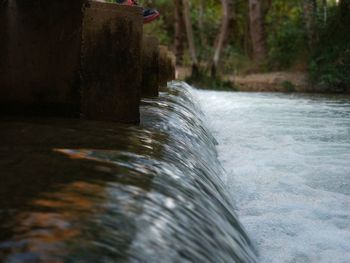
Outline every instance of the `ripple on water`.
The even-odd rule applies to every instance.
[[[228,174],[227,187],[236,206],[236,210],[243,224],[258,246],[262,262],[271,263],[297,262],[350,263],[350,97],[294,94],[254,93],[238,93],[216,92],[192,90],[194,97],[200,101],[209,127],[215,135],[218,142],[218,156]]]

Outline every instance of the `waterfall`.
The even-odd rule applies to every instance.
[[[6,119],[1,122],[1,135],[5,143],[0,149],[8,150],[0,162],[3,168],[0,190],[0,258],[5,262],[45,262],[49,261],[80,262],[258,262],[254,247],[236,215],[234,206],[225,186],[226,175],[217,158],[216,141],[202,120],[203,116],[196,102],[192,99],[190,87],[180,82],[174,82],[157,98],[143,100],[141,110],[142,122],[140,127],[100,122],[37,118],[31,121],[20,119]],[[15,166],[12,161],[16,155],[22,159]]]

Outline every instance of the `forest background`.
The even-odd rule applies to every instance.
[[[192,74],[188,80],[204,83],[213,87],[222,85],[222,75],[241,75],[279,71],[298,72],[306,72],[311,84],[326,92],[350,92],[350,0],[199,0],[145,0],[140,4],[158,9],[161,14],[161,19],[144,27],[146,32],[157,35],[161,43],[170,47],[176,55],[178,65],[192,67]]]

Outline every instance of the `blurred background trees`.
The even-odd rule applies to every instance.
[[[144,0],[141,4],[159,9],[161,13],[161,19],[146,26],[145,31],[157,35],[162,43],[169,46],[176,53],[178,65],[193,68],[193,73],[199,76],[210,76],[214,78],[223,75],[232,75],[274,71],[307,71],[314,82],[328,89],[340,91],[350,88],[350,0],[214,0]]]

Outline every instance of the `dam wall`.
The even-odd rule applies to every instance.
[[[94,1],[78,0],[74,1],[66,0],[57,1],[51,0],[0,0],[0,115],[21,115],[79,117],[95,120],[102,120],[126,123],[138,123],[140,116],[139,111],[140,97],[158,96],[158,87],[173,79],[170,72],[172,53],[162,51],[155,37],[143,35],[143,23],[142,8],[135,6],[126,6]]]
[[[51,0],[44,1],[36,0],[4,0],[0,12],[2,32],[0,54],[0,102],[1,112],[20,113],[30,114],[37,112],[51,114],[76,115],[79,111],[79,73],[81,36],[83,13],[83,0],[72,1],[68,0],[55,1]]]
[[[141,12],[141,8],[137,7],[96,2],[89,2],[84,14],[83,24],[82,39],[81,76],[82,74],[81,91],[82,91],[81,112],[84,117],[92,119],[118,121],[126,123],[139,123],[139,117],[140,89],[142,73],[142,26],[143,20]]]

